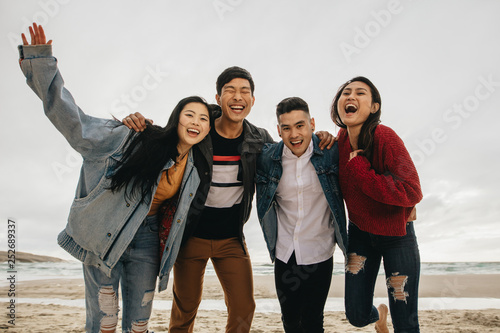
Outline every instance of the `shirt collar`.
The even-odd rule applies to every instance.
[[[284,144],[282,156],[283,159],[305,159],[309,160],[313,153],[313,141],[311,138],[311,140],[308,147],[304,153],[299,157],[293,154],[293,152],[285,145]]]

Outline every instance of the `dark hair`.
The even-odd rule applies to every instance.
[[[122,158],[117,164],[114,173],[110,176],[111,180],[110,189],[114,192],[119,190],[124,187],[129,191],[125,193],[126,199],[140,195],[142,203],[157,183],[159,173],[167,162],[171,160],[175,161],[179,154],[177,150],[177,146],[179,139],[177,131],[181,112],[186,105],[190,103],[199,103],[205,105],[208,110],[211,126],[213,126],[212,106],[207,103],[203,98],[196,96],[191,96],[183,99],[177,104],[173,110],[165,127],[158,126],[147,123],[147,127],[144,131],[137,134],[133,130],[128,136]]]
[[[246,70],[240,67],[234,66],[226,69],[221,73],[217,79],[216,83],[216,87],[217,93],[220,97],[222,91],[223,86],[235,78],[240,78],[245,79],[249,81],[252,95],[253,96],[255,87],[253,79],[250,73]]]
[[[290,97],[282,100],[277,106],[276,111],[276,115],[279,122],[279,116],[285,113],[287,113],[296,110],[300,110],[305,112],[309,115],[309,110],[308,105],[304,100],[298,97]]]
[[[359,154],[364,156],[371,160],[373,153],[373,146],[375,129],[380,122],[381,110],[381,97],[379,91],[371,81],[367,78],[362,76],[358,76],[341,85],[336,94],[333,100],[331,108],[331,117],[335,124],[341,128],[345,128],[347,127],[340,118],[338,111],[338,101],[342,94],[346,86],[353,82],[362,82],[368,85],[370,89],[372,97],[372,103],[379,103],[379,108],[375,113],[371,113],[362,126],[358,140],[358,149],[362,149],[364,151]]]

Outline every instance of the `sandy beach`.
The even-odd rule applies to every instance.
[[[0,332],[84,332],[85,312],[83,306],[52,305],[47,303],[41,304],[44,299],[79,300],[83,305],[84,293],[83,279],[55,279],[18,282],[16,286],[17,299],[15,328],[7,324],[7,303],[3,302],[1,306],[5,314],[0,325]],[[420,298],[434,297],[447,298],[500,298],[500,288],[497,283],[500,279],[500,275],[430,275],[421,277]],[[423,310],[419,313],[422,332],[451,332],[455,333],[490,332],[500,332],[500,309],[482,309],[478,310]],[[199,310],[194,332],[224,332],[226,317],[225,310]],[[355,328],[348,323],[342,311],[325,312],[325,332],[374,332],[373,325],[363,328]],[[262,311],[255,314],[251,330],[252,333],[283,332],[279,313]],[[272,276],[254,276],[256,300],[276,298]],[[149,329],[155,332],[167,332],[170,313],[169,309],[154,309]],[[207,276],[205,280],[204,299],[223,300],[223,294],[216,276]],[[343,297],[343,279],[334,275],[329,297]],[[168,290],[156,295],[155,300],[158,304],[172,300],[171,285]],[[383,278],[377,284],[375,296],[387,299]],[[0,287],[1,297],[7,298],[8,287]]]

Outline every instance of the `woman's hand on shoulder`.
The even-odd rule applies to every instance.
[[[321,150],[322,150],[326,147],[329,151],[334,144],[338,139],[339,138],[332,135],[332,134],[327,131],[319,131],[315,133],[316,135],[320,140],[320,141],[318,145]]]

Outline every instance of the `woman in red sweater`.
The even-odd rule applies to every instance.
[[[346,266],[345,300],[346,316],[352,325],[362,327],[375,322],[376,332],[389,332],[386,323],[388,309],[383,303],[378,309],[373,306],[374,288],[382,257],[383,259],[392,321],[395,332],[419,332],[418,313],[418,288],[420,269],[420,260],[418,247],[413,225],[415,206],[422,198],[418,174],[409,154],[402,141],[392,129],[380,124],[381,106],[380,94],[371,81],[364,77],[356,77],[341,86],[332,103],[331,116],[334,122],[341,128],[338,140],[340,156],[339,161],[339,175],[341,188],[348,211],[349,219],[349,229],[348,260]]]

